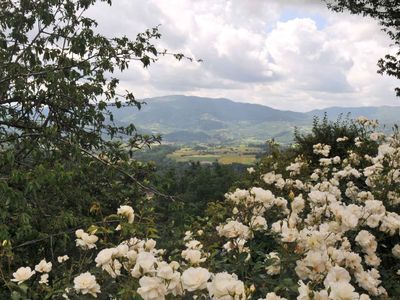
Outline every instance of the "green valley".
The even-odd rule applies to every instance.
[[[111,108],[115,122],[122,126],[132,123],[137,124],[139,132],[146,134],[161,134],[164,142],[176,144],[191,145],[221,145],[262,144],[271,139],[283,144],[290,144],[293,140],[294,129],[304,132],[310,131],[314,116],[322,119],[326,113],[329,120],[344,119],[348,117],[353,118],[360,116],[365,116],[371,119],[379,119],[385,129],[390,131],[393,124],[398,123],[400,118],[400,106],[390,107],[386,106],[376,107],[334,107],[306,112],[283,111],[262,105],[237,102],[223,98],[218,99],[192,96],[174,95],[161,97],[145,99],[140,111],[134,107],[126,107],[120,110]]]

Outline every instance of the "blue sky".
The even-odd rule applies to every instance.
[[[318,29],[323,29],[327,26],[327,21],[325,17],[319,13],[318,12],[310,13],[305,12],[305,11],[293,8],[283,8],[281,14],[279,18],[279,21],[284,22],[297,18],[302,19],[308,18],[313,20],[315,23]]]
[[[125,34],[132,38],[139,32],[161,23],[162,38],[159,42],[160,49],[166,48],[172,51],[182,52],[192,57],[203,59],[203,63],[178,62],[166,56],[146,70],[134,65],[121,76],[124,88],[132,90],[138,98],[175,94],[230,98],[237,101],[264,104],[275,108],[302,111],[333,106],[400,105],[393,90],[398,84],[395,79],[376,74],[378,59],[387,53],[397,50],[389,47],[390,41],[374,20],[346,14],[338,14],[328,10],[320,0],[195,0],[118,0],[110,8],[102,3],[89,13],[99,21],[99,30],[111,36]]]

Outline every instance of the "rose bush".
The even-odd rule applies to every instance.
[[[340,300],[399,299],[400,259],[400,210],[400,137],[396,130],[390,137],[376,131],[376,122],[361,118],[357,120],[360,135],[356,136],[337,136],[328,143],[325,139],[309,145],[308,151],[302,144],[291,150],[291,160],[276,160],[276,152],[264,158],[249,174],[251,186],[226,193],[224,201],[209,204],[208,216],[198,219],[172,249],[159,249],[155,240],[134,228],[145,220],[131,206],[121,206],[116,215],[106,217],[105,224],[75,231],[76,243],[81,254],[79,258],[61,259],[40,258],[38,265],[21,267],[9,275],[1,273],[15,299],[85,299],[83,297],[105,299],[142,299],[146,300],[165,299],[298,299]]]

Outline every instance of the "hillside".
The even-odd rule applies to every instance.
[[[335,120],[341,114],[345,117],[349,112],[351,117],[356,117],[361,115],[380,120],[389,126],[400,121],[400,107],[356,107],[352,108],[338,107],[333,107],[321,110],[314,110],[306,113],[278,110],[262,105],[236,102],[223,98],[217,99],[189,96],[176,95],[145,99],[146,103],[139,112],[136,108],[126,108],[114,111],[114,118],[122,124],[133,123],[143,132],[162,133],[164,141],[178,143],[211,143],[215,144],[228,143],[242,143],[261,142],[273,138],[282,143],[286,143],[291,141],[295,127],[305,130],[310,128],[313,116],[323,117],[326,111],[329,118]]]

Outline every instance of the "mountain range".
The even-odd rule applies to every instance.
[[[400,106],[358,107],[332,107],[304,112],[285,111],[258,104],[242,103],[223,98],[217,99],[191,96],[174,95],[145,99],[141,110],[131,107],[113,110],[114,118],[120,124],[134,123],[140,132],[163,134],[163,141],[182,144],[199,143],[209,143],[213,144],[228,143],[259,143],[272,138],[282,143],[289,143],[292,139],[295,128],[306,131],[311,129],[313,117],[322,118],[326,113],[329,119],[335,120],[340,116],[354,118],[362,115],[372,119],[377,119],[388,128],[400,122]]]

